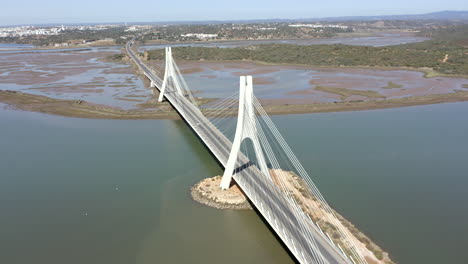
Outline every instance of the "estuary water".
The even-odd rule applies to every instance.
[[[8,50],[13,49],[11,50],[22,49],[33,48],[36,46],[24,44],[6,43],[0,43],[0,50]]]
[[[152,49],[158,49],[166,47],[164,46],[177,47],[185,46],[198,47],[212,47],[225,48],[244,47],[253,45],[270,44],[274,43],[279,44],[311,45],[334,44],[339,44],[361,46],[369,46],[378,47],[411,43],[424,41],[430,38],[421,37],[411,34],[394,32],[392,33],[382,33],[371,36],[337,36],[329,38],[296,39],[274,40],[249,40],[227,41],[214,41],[202,42],[184,43],[166,44],[146,45],[140,47],[140,51],[144,51]]]
[[[203,178],[220,174],[222,170],[202,144],[183,121],[161,120],[136,121],[77,119],[10,110],[0,104],[0,263],[100,263],[293,263],[292,259],[255,212],[247,211],[222,211],[199,205],[191,200],[189,193],[191,185]],[[273,116],[274,121],[330,204],[388,251],[396,262],[415,264],[468,263],[464,248],[468,245],[468,102],[393,109],[340,113]]]

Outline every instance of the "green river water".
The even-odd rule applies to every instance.
[[[199,140],[183,121],[159,120],[131,121],[79,119],[0,109],[0,264],[28,264],[97,263],[101,264],[162,263],[294,263],[290,256],[256,213],[249,211],[222,211],[199,205],[191,200],[188,189],[200,179],[220,174],[222,170]],[[357,112],[275,116],[273,120],[331,205],[390,253],[396,262],[413,264],[468,263],[467,249],[468,240],[468,102],[405,108]]]

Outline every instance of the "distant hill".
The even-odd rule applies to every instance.
[[[468,11],[439,11],[441,12],[436,12],[424,14],[397,15],[375,16],[357,16],[335,17],[315,18],[307,19],[303,19],[306,21],[361,21],[384,20],[468,20]]]
[[[262,19],[240,20],[215,20],[193,21],[162,21],[146,22],[142,21],[132,22],[128,22],[128,25],[146,24],[161,25],[165,25],[172,24],[170,25],[183,24],[218,24],[231,23],[240,24],[285,22],[312,22],[327,21],[331,22],[348,21],[368,21],[391,20],[429,20],[466,21],[468,24],[468,11],[443,11],[424,14],[393,15],[375,16],[351,16],[333,17],[311,18],[285,19]],[[123,25],[123,22],[99,22],[101,23],[62,23],[67,26],[107,24],[118,24]],[[63,24],[54,23],[49,23],[47,24],[34,24],[37,26],[59,26]],[[21,26],[20,24],[15,26]]]
[[[334,21],[332,22],[345,21],[367,21],[390,20],[445,20],[449,21],[460,20],[468,22],[468,11],[439,11],[441,12],[436,12],[424,14],[393,15],[373,16],[353,16],[333,17],[311,18],[285,19],[264,19],[242,20],[217,20],[195,21],[169,21],[153,22],[149,24],[218,24],[227,23],[246,24],[253,23],[296,22],[300,21],[305,22]],[[130,23],[134,25],[139,23]]]

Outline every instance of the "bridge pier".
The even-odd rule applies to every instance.
[[[166,53],[165,58],[166,58],[165,63],[165,72],[161,90],[158,101],[162,103],[163,99],[167,85],[168,85],[169,80],[172,80],[173,84],[175,87],[180,96],[184,96],[184,94],[181,89],[181,84],[177,76],[176,70],[175,69],[173,60],[171,47],[166,47],[165,50]]]
[[[245,139],[249,139],[252,141],[254,148],[256,157],[259,164],[260,171],[267,177],[270,177],[269,170],[266,164],[266,160],[259,140],[257,134],[257,129],[256,118],[253,103],[253,87],[252,76],[240,76],[239,110],[236,130],[234,139],[228,160],[226,164],[220,187],[225,190],[229,188],[232,178],[241,144]]]
[[[176,84],[177,79],[184,85],[183,78],[178,79],[178,69],[173,60],[170,51],[166,50],[166,73],[164,78],[165,86],[169,85],[172,90],[164,95],[179,113],[184,118],[221,164],[226,164],[226,169],[223,176],[223,181],[220,185],[221,189],[228,189],[233,176],[237,183],[267,222],[296,258],[299,263],[360,264],[367,263],[361,253],[355,249],[353,240],[348,241],[343,248],[349,257],[343,255],[342,251],[334,245],[320,228],[300,207],[294,197],[278,188],[277,183],[273,182],[267,166],[265,157],[271,150],[267,149],[267,145],[261,146],[258,139],[264,139],[254,111],[259,111],[264,114],[261,107],[253,103],[254,98],[251,77],[241,77],[240,87],[239,110],[234,144],[205,117],[201,111],[177,90],[182,88]],[[240,171],[233,175],[239,155],[245,161],[248,157],[239,153],[241,144],[247,138],[252,140],[258,164],[254,166],[247,166]],[[147,67],[141,61],[127,45],[127,50],[131,57],[148,78],[159,84],[162,80]],[[327,209],[333,214],[321,195],[318,191],[316,197],[322,198],[316,202]],[[339,225],[333,224],[337,221],[330,216],[327,221],[339,228]],[[342,231],[341,236],[346,240],[349,234]],[[175,75],[172,80],[168,83],[171,74]],[[285,150],[290,151],[289,147]]]

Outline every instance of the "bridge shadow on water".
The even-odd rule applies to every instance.
[[[274,229],[272,228],[268,222],[253,204],[249,198],[248,201],[251,206],[255,212],[259,217],[262,221],[265,226],[267,227],[270,232],[275,238],[289,256],[296,264],[300,264],[300,263],[282,240],[278,235]]]
[[[183,122],[178,121],[173,121],[180,130],[183,131],[182,134],[186,141],[194,151],[199,157],[202,162],[212,162],[207,159],[200,157],[208,157],[207,153],[218,165],[221,173],[224,171],[224,165],[220,163],[216,157],[211,151],[203,142],[203,141],[184,118],[179,114],[179,115]],[[289,256],[294,263],[299,264],[300,263],[282,240],[255,206],[249,198],[247,199],[253,210],[277,241]],[[237,173],[246,169],[255,164],[250,161],[234,169],[236,174]],[[198,146],[203,146],[204,151]],[[186,132],[191,131],[191,134]],[[240,190],[245,194],[242,189]],[[194,140],[196,138],[199,140]],[[189,128],[189,130],[186,129]]]

